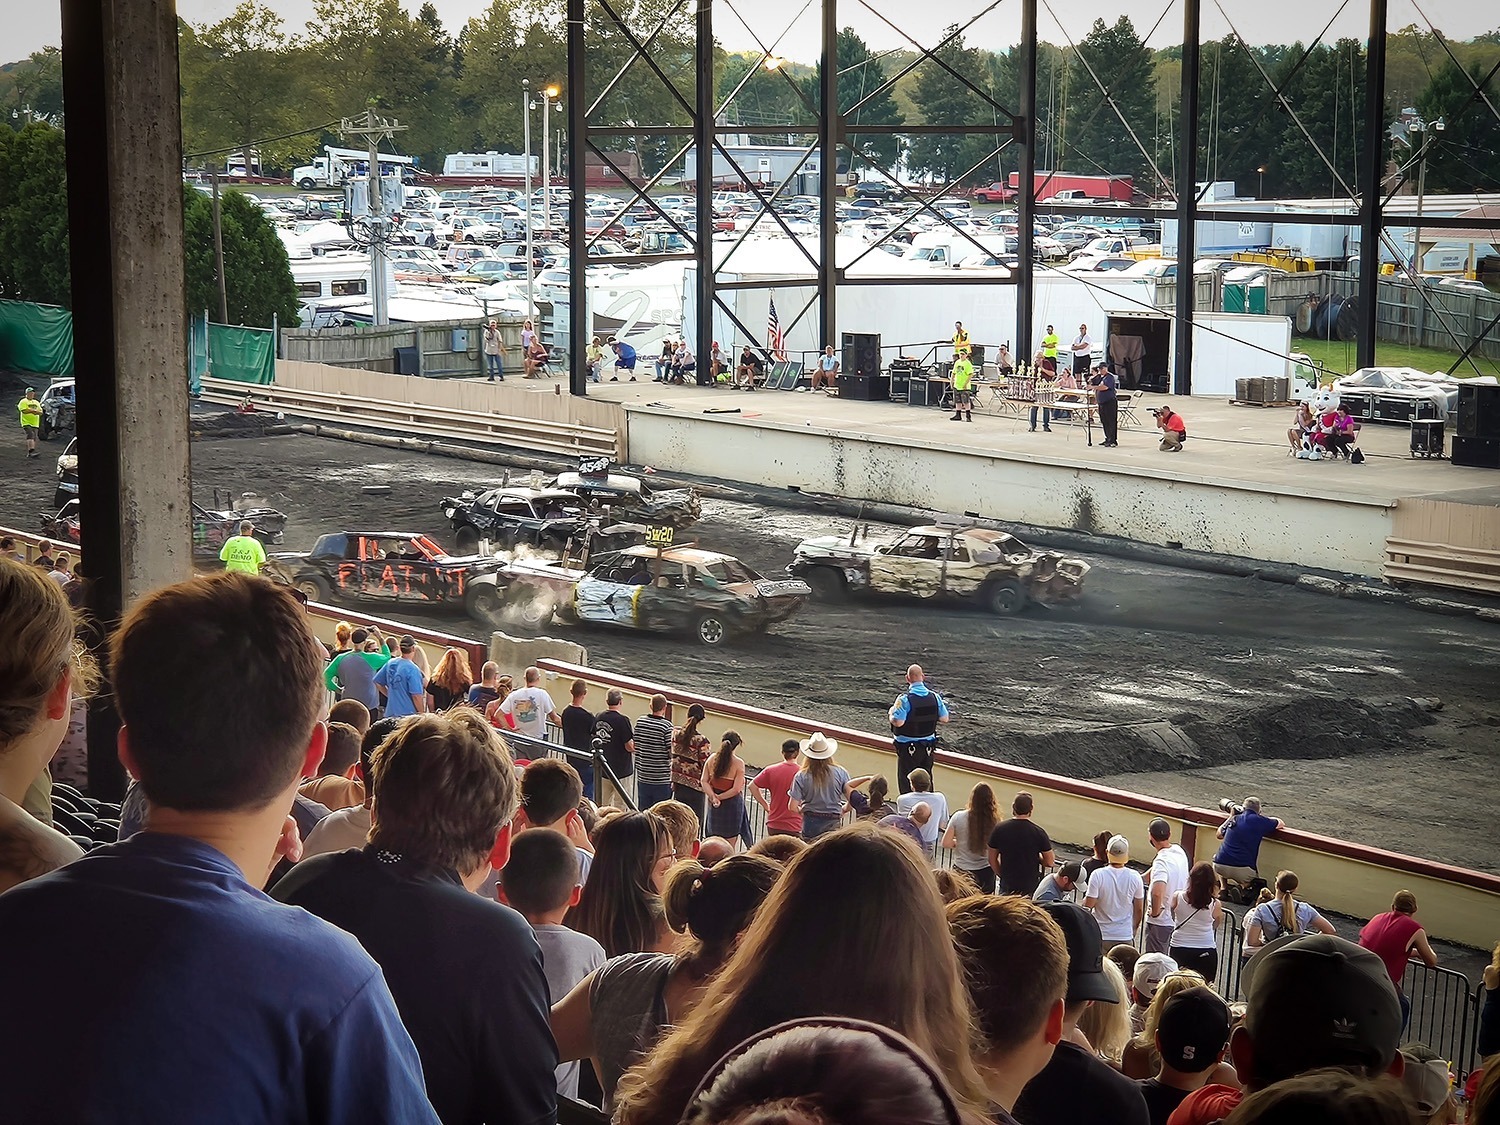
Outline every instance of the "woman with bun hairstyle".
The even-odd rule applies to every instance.
[[[760,856],[736,855],[708,869],[692,859],[679,862],[667,875],[663,896],[666,920],[682,936],[676,954],[644,953],[614,957],[584,979],[552,1007],[552,1024],[561,1063],[590,1057],[608,1102],[621,1074],[650,1050],[663,1030],[685,1018],[730,957],[738,939],[783,871],[781,863]]]
[[[718,751],[704,763],[701,776],[703,791],[709,805],[704,834],[731,840],[738,836],[746,849],[755,842],[745,803],[746,764],[737,751],[744,741],[736,731],[725,731]]]

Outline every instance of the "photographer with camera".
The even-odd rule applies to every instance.
[[[1160,446],[1161,451],[1180,452],[1187,437],[1185,422],[1181,415],[1176,413],[1168,404],[1151,410],[1156,422],[1156,426],[1162,431]]]
[[[1262,815],[1260,798],[1250,795],[1241,806],[1226,798],[1219,800],[1219,808],[1230,815],[1215,834],[1222,842],[1214,857],[1214,869],[1227,883],[1240,885],[1245,903],[1251,901],[1255,892],[1255,884],[1259,882],[1257,867],[1259,847],[1264,837],[1284,827],[1284,821]]]

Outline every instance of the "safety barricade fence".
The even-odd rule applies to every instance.
[[[1229,910],[1224,910],[1217,936],[1218,961],[1216,978],[1212,983],[1221,996],[1230,1003],[1240,999],[1240,986],[1243,963],[1241,952],[1243,946],[1244,932],[1240,919]]]
[[[1410,960],[1402,980],[1401,991],[1410,1001],[1410,1017],[1403,1036],[1403,1043],[1423,1043],[1449,1062],[1460,1081],[1478,1061],[1470,1058],[1476,1047],[1478,1011],[1475,993],[1467,976],[1460,972],[1439,966],[1431,967],[1419,961]]]

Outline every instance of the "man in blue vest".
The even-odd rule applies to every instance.
[[[911,789],[907,776],[916,768],[926,769],[930,777],[934,767],[934,754],[937,742],[937,726],[949,722],[949,712],[941,696],[925,686],[923,669],[914,663],[906,670],[907,691],[898,696],[889,713],[896,755],[899,792],[904,794]]]

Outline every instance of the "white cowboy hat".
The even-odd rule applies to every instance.
[[[824,759],[831,758],[837,752],[838,744],[836,740],[826,738],[821,732],[816,732],[807,739],[800,742],[800,749],[803,755],[812,759]]]

